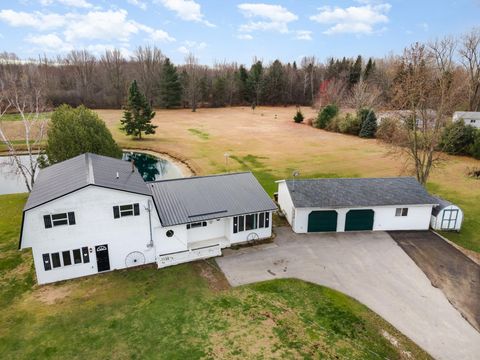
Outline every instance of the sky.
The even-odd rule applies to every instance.
[[[286,62],[298,61],[304,56],[316,56],[321,62],[330,57],[352,57],[359,54],[365,57],[381,57],[391,54],[400,54],[403,48],[417,41],[427,41],[447,35],[459,35],[480,24],[480,0],[341,0],[333,1],[305,0],[245,1],[223,0],[119,0],[115,1],[97,0],[0,0],[0,51],[14,52],[22,59],[35,58],[39,55],[53,56],[66,53],[74,49],[86,49],[99,56],[107,49],[119,48],[126,57],[132,56],[138,46],[155,45],[176,64],[183,63],[186,55],[192,53],[198,58],[200,63],[210,65],[217,63],[234,61],[250,65],[255,57],[267,63],[276,59]]]

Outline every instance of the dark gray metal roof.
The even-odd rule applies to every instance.
[[[340,178],[316,179],[288,180],[286,182],[288,188],[294,204],[296,208],[308,207],[331,208],[376,206],[434,204],[439,203],[436,199],[429,195],[423,186],[415,179],[411,177],[396,177],[392,178]]]
[[[434,197],[436,200],[438,205],[432,208],[432,215],[437,216],[440,211],[449,206],[454,205],[454,204],[442,198],[438,197]]]
[[[251,172],[225,174],[158,181],[148,183],[153,195],[160,217],[161,222],[163,226],[170,226],[244,214],[274,210],[278,208],[256,179]]]
[[[61,162],[40,170],[31,193],[23,210],[28,210],[82,188],[91,185],[99,186],[114,189],[147,195],[152,195],[142,177],[135,168],[133,173],[131,163],[122,160],[89,153],[85,153],[65,161]],[[118,172],[119,177],[116,176]]]

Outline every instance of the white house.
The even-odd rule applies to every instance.
[[[431,228],[437,230],[460,231],[463,220],[463,211],[459,207],[448,201],[442,198],[436,197],[438,205],[433,208],[431,218]]]
[[[38,283],[42,284],[155,262],[160,267],[220,255],[222,248],[246,241],[270,237],[272,224],[271,217],[276,206],[251,173],[240,173],[187,178],[146,183],[129,162],[92,154],[84,154],[41,170],[23,211],[22,227],[19,248],[32,248]]]
[[[432,207],[439,202],[429,195],[425,189],[413,178],[405,177],[395,178],[366,178],[344,179],[318,179],[284,180],[278,181],[278,201],[281,210],[295,233],[320,232],[335,232],[373,230],[425,230],[429,229]]]
[[[471,125],[472,126],[480,129],[480,112],[476,112],[456,111],[458,112],[454,112],[452,119],[454,122],[459,121],[463,119],[465,124],[467,125]]]

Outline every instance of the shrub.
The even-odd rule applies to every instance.
[[[349,113],[347,113],[345,117],[341,119],[338,125],[339,130],[341,133],[354,135],[358,135],[360,131],[360,120],[355,116]]]
[[[475,138],[473,143],[470,148],[470,152],[469,150],[470,155],[477,159],[480,159],[480,130],[476,130]]]
[[[339,109],[337,105],[333,104],[328,104],[330,105],[326,105],[319,113],[318,116],[314,125],[318,128],[325,129],[330,121],[336,116],[338,115],[339,111]]]
[[[330,120],[330,121],[327,125],[326,129],[327,131],[336,132],[340,132],[339,126],[342,119],[340,116],[335,116],[334,118]]]
[[[376,138],[384,141],[388,143],[392,143],[393,141],[401,131],[401,126],[400,121],[392,118],[384,118],[380,123],[377,130],[376,134]]]
[[[304,118],[304,116],[300,109],[301,108],[298,108],[294,117],[293,118],[293,119],[295,123],[299,123],[303,122]]]
[[[357,117],[359,121],[360,126],[360,130],[361,128],[363,124],[363,123],[366,119],[371,110],[367,108],[361,108],[361,109],[357,111]]]
[[[360,137],[367,138],[374,138],[377,130],[377,119],[375,114],[373,110],[369,110],[367,115],[366,116],[361,122],[361,128],[359,134]]]
[[[461,121],[454,122],[450,124],[444,129],[441,140],[440,144],[440,148],[444,151],[449,154],[458,155],[467,155],[474,151],[473,149],[476,138],[476,129],[469,125],[465,125],[464,120],[459,120]]]

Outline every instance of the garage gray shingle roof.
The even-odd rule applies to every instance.
[[[341,178],[315,179],[287,180],[286,183],[295,207],[299,208],[306,207],[332,208],[353,207],[382,206],[392,205],[397,206],[405,205],[438,204],[437,200],[428,194],[424,187],[414,177],[393,177],[391,178]]]
[[[437,204],[439,204],[433,208],[432,211],[432,215],[437,216],[440,211],[449,206],[450,206],[454,204],[444,199],[437,196],[435,197],[433,197],[437,200]]]
[[[27,210],[48,202],[89,185],[93,185],[136,193],[147,195],[152,195],[142,177],[136,169],[132,173],[132,166],[129,162],[122,160],[90,153],[83,154],[40,170],[32,191],[23,210]],[[116,178],[117,172],[120,177]]]
[[[227,217],[243,214],[274,210],[278,208],[250,171],[242,173],[235,173],[157,181],[148,183],[153,194],[162,225],[170,226]]]

